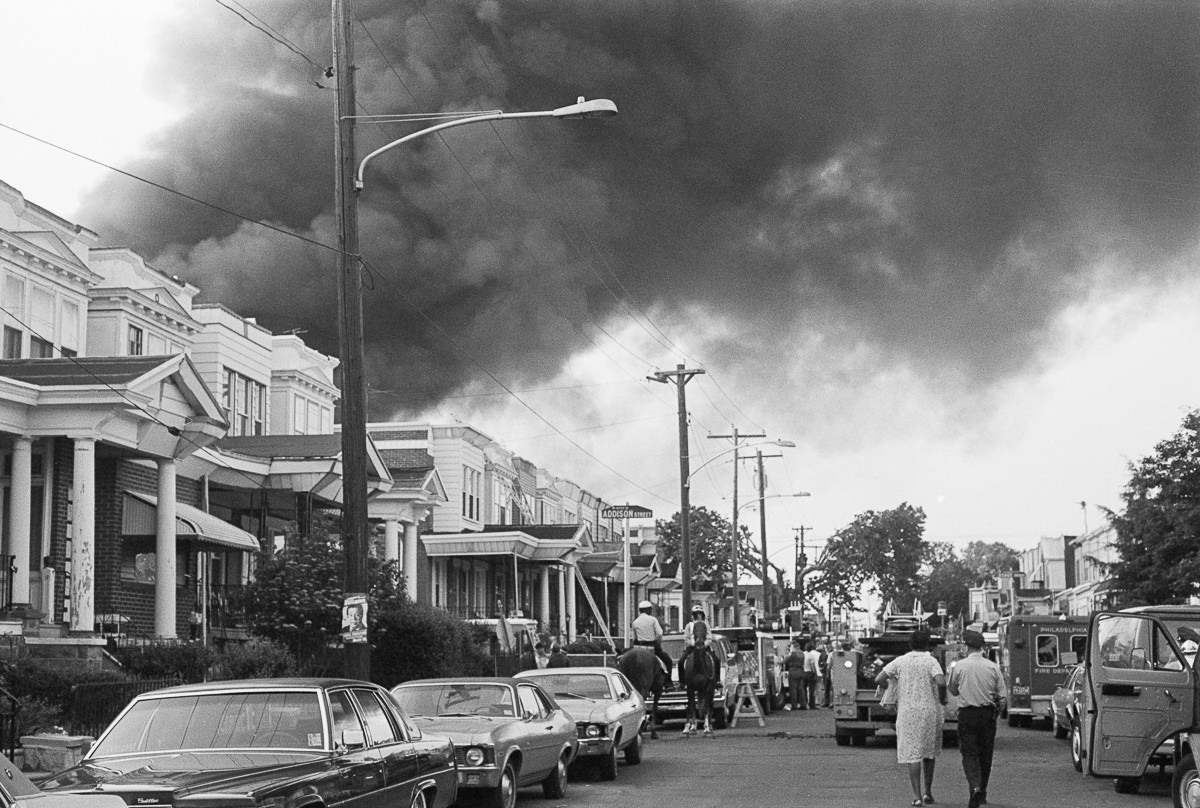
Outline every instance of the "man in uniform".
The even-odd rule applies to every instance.
[[[949,675],[948,691],[959,698],[958,719],[958,737],[964,772],[970,788],[968,808],[976,808],[987,803],[987,791],[992,765],[998,714],[1006,701],[1005,687],[999,666],[983,656],[985,641],[983,635],[975,630],[964,631],[963,640],[971,653],[956,664]]]
[[[692,620],[684,627],[684,651],[678,663],[678,680],[682,686],[684,680],[684,661],[698,648],[706,648],[708,639],[708,627],[705,617],[705,612],[702,606],[697,604],[692,607]]]
[[[632,621],[633,643],[636,646],[652,647],[656,656],[663,662],[666,671],[670,672],[673,664],[670,658],[662,648],[663,631],[660,623],[652,614],[653,606],[651,602],[644,600],[638,605],[639,615]]]

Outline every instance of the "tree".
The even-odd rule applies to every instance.
[[[969,607],[968,590],[978,579],[975,569],[963,559],[959,558],[952,545],[941,542],[928,544],[923,579],[920,589],[920,598],[925,610],[932,610],[940,603],[945,603],[948,617],[965,613]]]
[[[999,542],[988,543],[980,541],[974,541],[969,544],[963,554],[962,562],[972,570],[973,583],[996,583],[1000,573],[1019,569],[1019,554],[1014,548]]]
[[[341,612],[344,596],[344,555],[340,535],[332,531],[332,517],[315,519],[309,537],[297,537],[294,525],[285,532],[285,547],[277,553],[270,547],[257,555],[254,580],[246,587],[247,614],[253,634],[285,643],[295,656],[299,669],[307,673],[322,673],[336,668],[341,655],[335,653],[341,625]],[[404,597],[403,585],[396,564],[372,557],[368,561],[368,605],[369,632],[374,628],[379,605],[387,600]]]
[[[694,580],[720,581],[727,578],[730,572],[729,555],[730,522],[718,513],[701,506],[690,506],[689,537],[692,576]],[[657,520],[656,529],[659,541],[658,546],[666,562],[682,561],[682,538],[680,530],[680,515],[677,511],[669,520]],[[739,565],[743,570],[747,561],[761,564],[759,557],[754,554],[750,537],[745,527],[739,526]]]
[[[1185,417],[1180,428],[1172,437],[1157,444],[1154,453],[1131,465],[1131,477],[1122,494],[1125,506],[1123,513],[1110,512],[1109,517],[1116,530],[1115,546],[1120,560],[1107,566],[1107,571],[1130,604],[1161,604],[1181,602],[1200,593],[1200,555],[1196,551],[1200,537],[1200,411],[1194,410]]]
[[[894,509],[879,512],[867,511],[857,516],[851,524],[837,532],[828,542],[823,569],[831,587],[836,589],[840,597],[857,599],[857,592],[866,584],[886,602],[893,600],[898,604],[909,604],[920,592],[922,566],[926,559],[926,547],[923,537],[925,514],[921,508],[903,503]]]

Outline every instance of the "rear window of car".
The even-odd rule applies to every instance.
[[[316,692],[275,692],[223,693],[141,699],[118,719],[88,755],[92,758],[129,753],[192,749],[293,748],[324,747],[324,731],[320,701]]]

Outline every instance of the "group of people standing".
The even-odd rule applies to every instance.
[[[890,661],[875,678],[878,684],[893,683],[898,692],[896,729],[898,763],[907,766],[914,797],[912,807],[935,803],[932,788],[935,762],[942,745],[944,713],[948,692],[959,699],[957,718],[958,741],[969,792],[968,808],[978,808],[987,803],[987,792],[992,766],[997,718],[1006,700],[1006,690],[999,666],[984,656],[984,635],[974,631],[964,632],[963,640],[970,652],[966,658],[959,660],[947,678],[938,660],[930,653],[930,633],[918,629],[910,638],[911,651]]]
[[[784,706],[784,710],[796,710],[826,708],[831,707],[831,685],[829,673],[829,663],[831,647],[823,641],[794,641],[789,654],[784,661],[783,666],[787,674],[788,690],[788,700]]]

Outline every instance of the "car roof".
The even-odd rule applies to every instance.
[[[511,677],[444,677],[440,678],[432,678],[411,680],[399,683],[393,687],[409,685],[452,684],[499,684],[513,686],[517,685],[519,681]]]
[[[603,674],[620,673],[617,669],[611,667],[595,666],[584,666],[576,667],[573,666],[564,668],[549,668],[523,671],[515,675],[515,678],[522,679],[560,674]]]
[[[1121,611],[1131,613],[1156,614],[1179,614],[1200,615],[1200,606],[1183,604],[1165,604],[1163,605],[1151,605],[1132,607],[1121,610]]]
[[[227,680],[178,685],[147,692],[138,697],[185,694],[195,692],[213,692],[243,690],[265,690],[298,689],[318,690],[349,686],[374,688],[379,686],[372,683],[360,680],[326,677],[290,677],[282,678]]]

